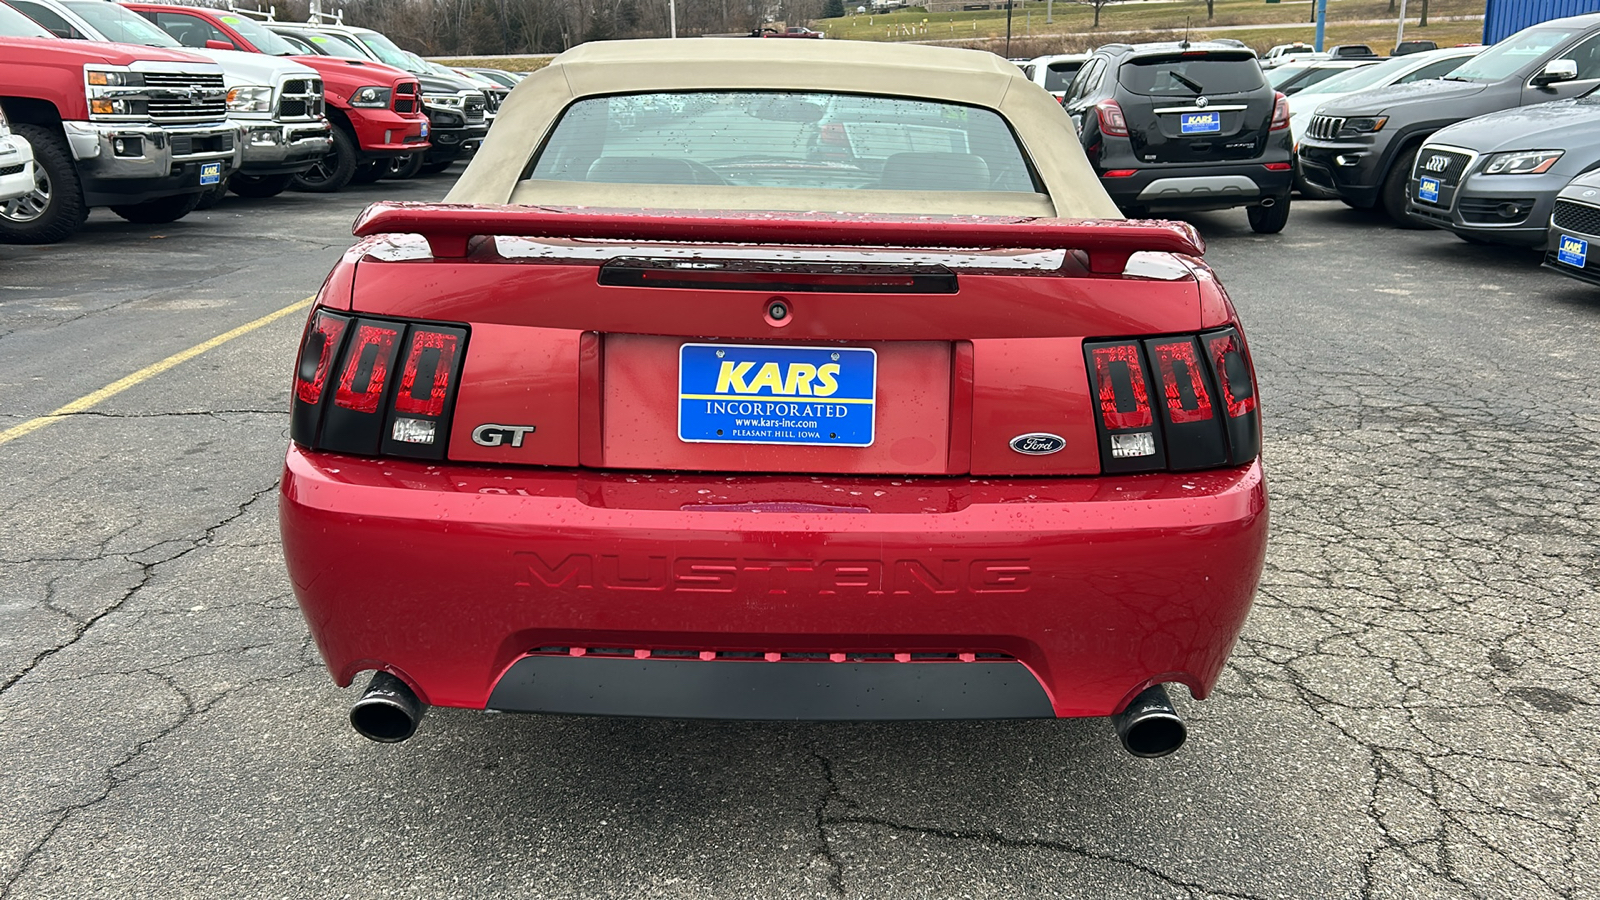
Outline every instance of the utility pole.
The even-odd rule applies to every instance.
[[[1053,0],[1046,0],[1047,4],[1046,17],[1046,23],[1049,24],[1053,23]]]
[[[674,39],[676,38],[675,9],[675,0],[669,0],[669,27],[670,29],[669,36]]]
[[[1316,28],[1315,33],[1314,50],[1319,53],[1323,51],[1324,46],[1327,6],[1327,0],[1316,0],[1315,8]]]
[[[1006,39],[1004,56],[1009,59],[1010,55],[1010,47],[1012,32],[1012,25],[1013,9],[1015,0],[1007,0]]]
[[[1401,0],[1395,43],[1396,50],[1403,41],[1403,36],[1406,14],[1406,0]]]

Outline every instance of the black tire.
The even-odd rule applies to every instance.
[[[228,189],[227,180],[222,180],[216,185],[210,187],[200,193],[198,202],[195,209],[200,210],[206,210],[212,208],[226,196]]]
[[[422,170],[424,163],[424,153],[414,153],[388,160],[388,170],[383,177],[387,179],[402,180],[416,177]]]
[[[179,220],[197,208],[201,198],[201,192],[191,192],[148,200],[137,204],[111,206],[112,212],[132,223],[154,225],[165,224]]]
[[[350,179],[350,184],[363,185],[375,183],[387,173],[387,160],[378,160],[359,163],[356,167]]]
[[[30,143],[34,154],[35,190],[21,198],[0,204],[0,242],[22,244],[42,244],[59,242],[73,235],[87,218],[89,210],[85,203],[75,166],[64,136],[57,129],[31,124],[15,124],[11,128]]]
[[[257,176],[236,173],[230,179],[228,185],[230,190],[241,197],[254,198],[269,198],[275,196],[288,188],[294,178],[294,174],[280,174]]]
[[[1394,161],[1382,184],[1379,200],[1383,209],[1395,226],[1404,229],[1423,229],[1429,226],[1411,220],[1406,213],[1407,198],[1407,183],[1420,149],[1420,145],[1403,150]]]
[[[336,192],[344,188],[350,181],[356,170],[357,143],[344,128],[336,126],[332,130],[332,146],[328,153],[308,170],[292,177],[291,186],[296,191],[323,193]]]
[[[443,162],[426,162],[420,166],[421,174],[428,175],[432,175],[441,173],[448,169],[454,162],[454,160]]]
[[[1271,207],[1253,206],[1247,208],[1247,216],[1252,231],[1258,234],[1276,234],[1281,232],[1288,222],[1291,202],[1288,194],[1283,194]]]

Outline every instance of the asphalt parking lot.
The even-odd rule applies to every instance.
[[[1190,722],[1190,745],[1163,761],[1126,757],[1103,720],[1025,723],[789,725],[525,717],[433,710],[407,744],[372,745],[349,730],[345,712],[359,690],[334,687],[310,642],[283,569],[274,510],[293,357],[304,314],[294,310],[0,447],[0,897],[605,897],[1600,898],[1600,553],[1600,291],[1539,269],[1534,253],[1470,246],[1443,232],[1400,232],[1336,203],[1300,203],[1282,236],[1251,235],[1242,210],[1194,217],[1249,330],[1263,394],[1274,531],[1257,606],[1214,698],[1178,701]],[[133,227],[102,210],[66,245],[0,248],[0,434],[311,295],[350,240],[349,221],[372,199],[437,199],[447,176],[263,201],[235,199],[166,227]]]

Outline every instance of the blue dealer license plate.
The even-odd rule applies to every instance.
[[[1220,113],[1215,111],[1202,113],[1181,113],[1181,133],[1185,135],[1219,133],[1221,129],[1220,118]]]
[[[873,443],[876,395],[876,351],[867,348],[813,347],[690,343],[680,347],[678,438],[688,442],[866,447]]]
[[[199,184],[205,186],[215,185],[221,182],[222,166],[221,162],[210,162],[201,164]]]
[[[1430,203],[1438,203],[1440,191],[1440,180],[1422,176],[1418,188],[1418,199]]]
[[[1586,267],[1587,241],[1562,234],[1559,238],[1558,251],[1558,262],[1580,268]]]

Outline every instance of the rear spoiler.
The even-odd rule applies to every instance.
[[[898,217],[878,214],[603,210],[591,208],[379,202],[368,207],[356,220],[352,232],[358,236],[393,233],[415,233],[425,237],[435,258],[465,258],[471,238],[481,235],[556,238],[752,244],[945,248],[1017,248],[1085,251],[1091,273],[1120,275],[1132,253],[1147,251],[1202,255],[1206,244],[1195,228],[1187,223],[1166,221],[967,216]]]

